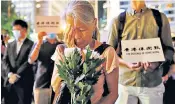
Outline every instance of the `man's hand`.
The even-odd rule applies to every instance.
[[[143,64],[145,71],[152,71],[157,68],[160,64],[161,63],[155,62],[150,62],[152,63],[148,62],[144,62]]]
[[[38,35],[38,41],[42,41],[44,36],[48,35],[47,34],[46,32],[39,32]]]
[[[134,70],[135,71],[139,71],[143,68],[143,64],[140,62],[136,63],[128,63],[127,67],[130,69]]]
[[[9,79],[10,80],[8,80],[10,84],[13,84],[18,81],[19,77],[17,74],[12,74]]]
[[[162,77],[162,79],[163,83],[167,83],[165,82],[167,81],[169,77],[168,74]]]

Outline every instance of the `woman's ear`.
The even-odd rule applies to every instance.
[[[97,26],[97,18],[95,18],[93,22],[93,27],[94,31],[93,29],[94,32]]]
[[[97,18],[94,19],[95,24],[95,28],[97,24]]]

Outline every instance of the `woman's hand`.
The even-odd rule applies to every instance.
[[[74,31],[73,27],[69,24],[68,24],[66,29],[64,33],[65,39],[64,37],[65,43],[66,43],[68,47],[75,47],[74,36]]]

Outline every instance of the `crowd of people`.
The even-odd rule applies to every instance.
[[[98,31],[97,26],[97,20],[92,5],[87,1],[70,1],[65,11],[64,19],[67,26],[64,32],[64,38],[63,42],[58,41],[56,33],[47,33],[43,31],[38,33],[38,39],[35,43],[28,38],[27,35],[28,24],[23,20],[15,20],[12,25],[13,27],[12,31],[15,39],[12,43],[5,42],[4,36],[1,35],[1,89],[1,99],[4,99],[4,104],[31,104],[33,96],[35,104],[70,104],[70,102],[59,103],[61,93],[61,87],[62,79],[59,77],[58,72],[57,64],[59,64],[59,58],[61,61],[65,48],[79,47],[82,51],[88,44],[91,50],[95,50],[101,47],[105,50],[100,55],[107,60],[102,65],[105,69],[98,79],[97,83],[93,85],[93,95],[88,104],[174,104],[175,102],[173,97],[175,94],[175,65],[173,60],[174,50],[173,46],[174,40],[171,36],[170,26],[166,15],[154,9],[148,8],[143,0],[139,1],[131,0],[131,6],[117,17],[113,19],[110,25],[109,32],[108,47],[105,47],[106,43],[99,42],[97,35]],[[125,61],[122,57],[122,52],[121,41],[124,40],[151,39],[149,38],[160,38],[165,58],[165,62],[144,62],[130,63]],[[108,93],[104,96],[105,89],[108,88]],[[106,82],[107,86],[103,87]]]

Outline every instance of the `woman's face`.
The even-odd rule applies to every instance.
[[[89,25],[84,23],[78,19],[76,19],[70,16],[67,16],[66,19],[67,24],[69,24],[70,28],[71,28],[68,33],[68,37],[72,39],[69,39],[69,41],[72,41],[77,47],[81,48],[85,48],[92,40],[92,36],[94,29],[95,31],[96,23],[96,19],[94,19],[94,21],[90,24]]]

